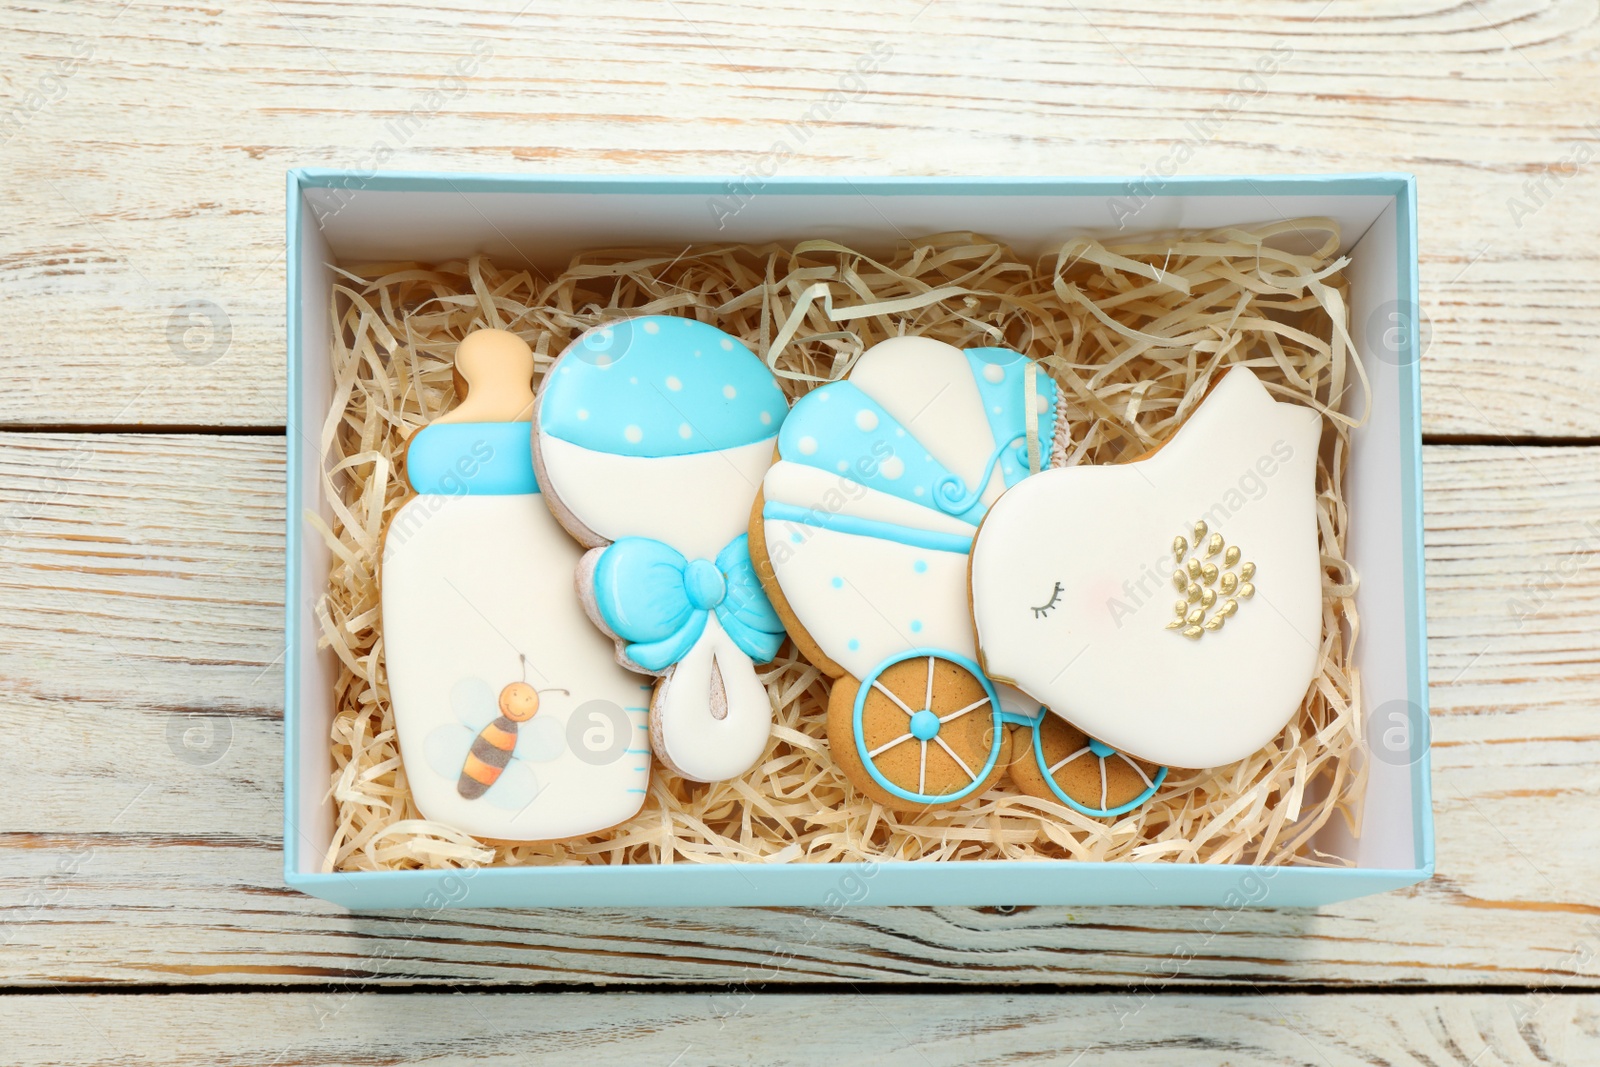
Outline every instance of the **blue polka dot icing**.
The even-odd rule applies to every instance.
[[[976,525],[985,510],[976,493],[911,438],[903,441],[904,428],[866,393],[847,380],[821,386],[798,401],[779,433],[780,458],[844,475],[858,484],[946,512]]]
[[[1021,354],[1004,348],[976,348],[965,351],[998,447],[1026,431],[1027,417],[1023,410],[1026,400],[1024,369],[1030,362]],[[1035,376],[1036,399],[1034,412],[1041,453],[1041,462],[1047,461],[1052,442],[1058,404],[1058,388],[1054,380],[1042,371]],[[1025,438],[1001,453],[1000,468],[1006,485],[1011,486],[1028,475]]]
[[[858,639],[853,638],[848,641],[847,646],[850,651],[859,651],[860,643]]]
[[[838,589],[842,588],[844,584],[842,577],[835,576],[831,580],[831,584],[833,588]]]
[[[923,628],[923,623],[919,620],[914,619],[910,623],[910,629],[913,634],[920,633]]]
[[[919,574],[927,572],[927,561],[919,559],[914,562],[913,567],[914,572]]]
[[[782,426],[789,409],[780,386],[765,364],[733,337],[708,324],[676,316],[643,316],[589,330],[570,346],[541,395],[539,418],[541,432],[582,447],[609,454],[656,457],[694,454],[736,447],[768,439]]]

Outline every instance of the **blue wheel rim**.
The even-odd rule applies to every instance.
[[[857,754],[873,782],[898,799],[920,804],[949,803],[969,797],[988,779],[998,761],[1003,739],[999,697],[994,685],[971,660],[948,651],[916,648],[886,659],[876,666],[868,677],[862,679],[853,703],[852,725]],[[940,660],[954,664],[970,674],[982,685],[993,723],[992,736],[988,757],[982,769],[977,772],[967,786],[948,794],[933,794],[911,791],[892,782],[878,769],[873,756],[908,740],[915,740],[924,747],[924,758],[929,741],[914,735],[911,726],[918,712],[925,711],[929,700],[924,700],[924,708],[910,710],[907,733],[873,752],[868,750],[863,730],[863,717],[866,699],[886,669],[912,659]],[[952,713],[942,721],[979,710],[984,702],[979,702],[966,710]],[[902,710],[906,710],[906,704],[883,687],[877,687]]]
[[[1080,813],[1098,818],[1114,817],[1131,811],[1147,802],[1158,791],[1168,775],[1168,767],[1162,766],[1150,780],[1148,787],[1131,800],[1111,808],[1095,808],[1077,801],[1058,787],[1051,769],[1046,765],[1041,730],[1048,712],[1041,707],[1041,715],[1031,723],[1033,747],[1037,765],[1050,791],[1062,803]],[[1086,746],[1082,751],[1101,762],[1102,781],[1104,781],[1104,764],[1107,759],[1114,757],[1123,759],[1134,765],[1127,757],[1112,749],[1109,756],[1099,755]],[[1057,769],[1065,763],[1079,756],[1072,756],[1056,765]],[[1092,739],[1090,744],[1099,744]]]

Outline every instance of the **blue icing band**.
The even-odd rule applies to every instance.
[[[986,511],[977,494],[904,432],[904,427],[858,387],[846,380],[825,385],[798,400],[779,434],[780,458],[841,475],[859,484],[959,518],[976,526]],[[987,485],[987,473],[978,485]]]
[[[1020,353],[1004,348],[976,348],[965,351],[997,446],[1003,446],[1000,465],[1005,484],[1008,488],[1028,475],[1025,438],[1026,426],[1024,369],[1033,363]],[[1036,417],[1042,464],[1047,462],[1053,439],[1059,389],[1055,382],[1041,370],[1035,377],[1037,395],[1045,400],[1045,410]],[[1015,441],[1019,434],[1024,436],[1021,446],[1006,443]]]
[[[409,482],[418,493],[453,496],[528,494],[539,492],[531,457],[531,423],[523,422],[435,423],[421,429],[411,440],[406,451],[406,473]]]
[[[613,455],[663,457],[718,451],[762,441],[776,434],[789,409],[776,378],[759,358],[725,332],[693,319],[671,316],[642,316],[586,331],[562,356],[542,394],[539,412],[540,431],[578,446]]]
[[[970,555],[973,538],[939,531],[932,531],[849,515],[804,508],[780,502],[768,501],[763,506],[763,517],[768,520],[788,521],[840,533],[891,541],[912,547]],[[797,534],[790,538],[795,543],[803,543],[804,539]],[[834,579],[836,588],[843,584],[839,579]],[[919,560],[925,572],[926,564]]]

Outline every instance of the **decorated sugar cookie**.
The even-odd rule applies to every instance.
[[[1315,503],[1315,469],[1322,419],[1310,408],[1275,401],[1248,367],[1229,370],[1168,443],[1147,458],[1123,465],[1054,469],[1017,485],[988,512],[971,556],[971,602],[982,662],[992,677],[1006,679],[1089,734],[1138,760],[1188,767],[1220,766],[1245,758],[1280,732],[1301,704],[1318,663],[1322,628],[1322,584]]]
[[[998,348],[963,350],[926,338],[901,338],[879,343],[862,356],[846,381],[820,387],[797,402],[779,438],[779,460],[766,475],[751,526],[752,552],[779,614],[806,657],[836,679],[830,696],[828,731],[831,753],[851,782],[878,802],[904,810],[959,802],[1000,779],[1011,762],[1012,731],[1038,722],[1038,704],[987,680],[977,668],[967,592],[967,555],[980,520],[1002,493],[1047,461],[1056,430],[1057,386],[1020,353]]]
[[[618,661],[633,670],[659,677],[650,706],[655,753],[676,773],[701,782],[740,776],[760,758],[771,732],[772,708],[754,667],[773,658],[785,634],[752,569],[746,535],[747,517],[788,411],[787,400],[769,369],[738,341],[717,328],[686,318],[648,315],[590,330],[571,344],[547,373],[535,406],[534,459],[554,516],[589,550],[577,568],[579,597],[592,621],[615,642]]]
[[[534,361],[529,347],[512,333],[485,329],[467,336],[457,352],[457,371],[468,387],[465,400],[412,437],[406,453],[406,474],[417,495],[400,510],[386,530],[380,574],[385,661],[407,780],[423,815],[481,837],[515,840],[561,839],[600,831],[632,817],[645,799],[649,773],[646,685],[616,664],[610,643],[590,627],[572,590],[572,575],[581,553],[552,518],[534,477],[529,443]]]

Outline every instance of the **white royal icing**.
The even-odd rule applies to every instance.
[[[1180,767],[1220,766],[1242,759],[1275,737],[1299,707],[1315,670],[1321,634],[1322,598],[1314,487],[1321,417],[1309,408],[1274,401],[1250,370],[1230,370],[1166,446],[1148,459],[1122,465],[1055,469],[1018,483],[990,510],[975,543],[971,564],[972,609],[986,671],[1011,682],[1087,733],[1137,758]],[[1190,539],[1197,520],[1241,551],[1241,563],[1254,563],[1253,593],[1219,629],[1193,640],[1168,627],[1181,594],[1172,583],[1174,537]]]
[[[549,840],[584,835],[621,823],[638,811],[646,795],[650,760],[647,729],[649,685],[616,664],[611,643],[589,625],[572,591],[572,573],[581,551],[555,522],[538,493],[498,495],[419,495],[390,522],[381,572],[382,619],[387,672],[408,784],[423,815],[474,835],[509,840]],[[525,679],[519,654],[527,656],[526,682],[542,691],[538,713],[519,727],[518,756],[485,795],[467,800],[457,790],[461,764],[474,732],[459,721],[457,712],[474,697],[492,702],[505,685]],[[437,750],[452,753],[448,760],[429,759]]]
[[[989,349],[974,357],[950,345],[925,338],[905,337],[880,342],[862,355],[845,382],[820,388],[798,403],[779,442],[784,456],[765,474],[763,536],[774,575],[796,619],[825,655],[854,677],[864,678],[890,657],[914,648],[931,648],[972,658],[975,645],[966,585],[967,555],[984,509],[1004,492],[1005,480],[997,462],[972,507],[954,512],[935,506],[927,465],[934,462],[974,489],[1004,443],[996,438],[999,413],[986,410],[983,391],[1010,381],[1021,398],[1020,376],[1031,364],[1019,354]],[[1046,429],[1053,421],[1053,384],[1040,372],[1037,381]],[[825,441],[814,435],[813,428],[833,430]],[[836,405],[851,404],[840,423]],[[869,401],[882,409],[887,421],[865,405]],[[1014,425],[1024,424],[1013,404]],[[1048,435],[1039,440],[1048,453]]]
[[[763,522],[766,547],[794,616],[829,657],[855,678],[863,678],[892,654],[916,648],[934,648],[973,658],[975,644],[966,593],[967,556],[959,553],[912,547],[874,537],[842,533],[794,522],[770,519]]]
[[[661,683],[652,706],[657,725],[654,735],[659,742],[664,760],[701,781],[717,781],[742,775],[760,758],[770,734],[770,703],[764,685],[757,679],[751,659],[728,638],[714,614],[708,618],[706,629],[689,653],[675,665]],[[707,693],[711,691],[713,661],[720,677],[729,714],[719,720],[707,713]],[[764,716],[754,712],[758,708],[768,709]]]
[[[977,483],[994,448],[993,434],[966,355],[954,346],[924,337],[899,337],[880,342],[859,360],[847,379],[871,397],[911,432],[931,455],[970,486]],[[1004,481],[997,468],[980,497],[989,504],[1005,489]]]
[[[650,537],[670,545],[690,559],[712,558],[746,527],[753,498],[773,456],[773,437],[723,450],[675,456],[648,457],[599,452],[541,433],[540,452],[548,487],[584,525],[609,542],[628,536]]]
[[[780,461],[767,472],[764,484],[764,496],[767,501],[784,503],[812,511],[818,524],[834,515],[842,515],[942,532],[970,538],[975,530],[971,525],[955,517],[873,489],[830,472],[802,464]]]

